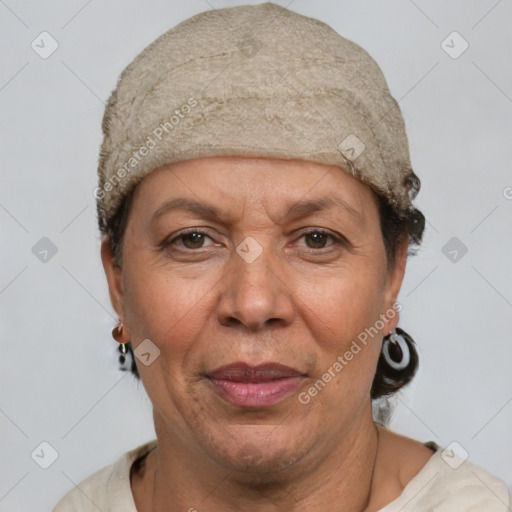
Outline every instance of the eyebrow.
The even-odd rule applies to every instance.
[[[287,221],[302,219],[315,212],[329,209],[337,205],[342,206],[346,212],[362,224],[363,218],[362,213],[355,209],[342,199],[335,196],[331,195],[325,197],[312,200],[300,200],[288,206],[288,208],[282,220]],[[168,212],[176,210],[183,210],[196,216],[216,221],[220,223],[227,220],[225,215],[212,205],[195,200],[183,198],[177,198],[168,201],[163,204],[156,210],[151,219],[152,223],[153,222]]]

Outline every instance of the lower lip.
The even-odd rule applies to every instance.
[[[303,377],[295,376],[270,381],[255,383],[244,383],[212,378],[209,379],[214,385],[215,389],[221,393],[228,401],[235,405],[249,407],[264,407],[276,404],[295,391],[303,381]]]

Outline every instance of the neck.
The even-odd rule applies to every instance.
[[[256,512],[299,511],[307,510],[311,512],[329,510],[334,502],[338,512],[369,512],[376,483],[381,480],[382,470],[378,455],[378,431],[370,411],[342,432],[334,444],[314,447],[308,456],[287,469],[271,475],[253,475],[226,469],[195,445],[189,446],[181,439],[174,437],[159,417],[155,414],[155,425],[159,446],[148,455],[143,474],[139,479],[138,493],[134,492],[138,511],[174,512],[189,510],[223,512],[250,510]]]

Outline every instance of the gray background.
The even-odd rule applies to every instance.
[[[117,371],[114,359],[115,343],[109,336],[115,322],[100,261],[93,195],[104,105],[122,69],[150,42],[183,19],[205,10],[252,2],[201,0],[182,2],[77,0],[64,2],[0,0],[2,59],[0,74],[1,144],[0,223],[2,246],[0,273],[1,338],[0,433],[0,511],[47,510],[77,482],[154,436],[150,405],[142,387],[128,374]],[[341,34],[363,46],[378,61],[403,112],[410,142],[413,167],[423,183],[416,203],[429,220],[422,250],[410,259],[399,301],[404,305],[400,323],[418,342],[421,368],[412,385],[395,399],[396,409],[391,428],[422,441],[433,440],[444,447],[456,440],[475,462],[512,485],[512,271],[512,171],[512,66],[512,4],[509,0],[437,1],[285,1],[275,2],[328,23]],[[440,43],[455,30],[470,44],[458,58],[449,57]],[[60,44],[48,59],[41,58],[30,45],[45,30]],[[45,440],[59,455],[49,468],[43,470],[30,455]],[[58,250],[41,261],[32,250],[42,237],[48,237]],[[43,447],[37,463],[50,463],[51,450]],[[461,41],[448,40],[454,51],[461,50]]]

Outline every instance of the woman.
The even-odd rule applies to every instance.
[[[102,240],[101,253],[112,302],[121,322],[113,331],[126,363],[142,381],[153,405],[156,440],[127,453],[116,462],[88,478],[61,500],[54,510],[169,511],[187,510],[318,511],[480,510],[505,512],[510,501],[504,481],[430,442],[424,443],[393,433],[374,421],[371,401],[397,391],[414,376],[418,362],[412,338],[399,327],[399,295],[409,248],[421,243],[425,217],[411,204],[421,184],[411,168],[402,116],[377,65],[366,52],[324,24],[270,3],[211,11],[190,18],[156,40],[125,69],[107,105],[96,195]]]

